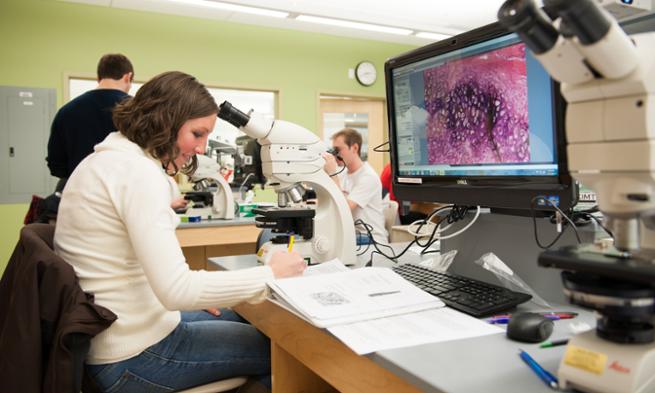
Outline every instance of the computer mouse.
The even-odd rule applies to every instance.
[[[553,321],[540,314],[525,312],[523,313],[513,314],[507,326],[507,337],[513,340],[530,343],[536,343],[544,341],[549,338],[553,331],[554,325]]]

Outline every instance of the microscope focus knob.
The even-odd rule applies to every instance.
[[[328,252],[330,248],[330,242],[326,237],[322,236],[319,236],[315,239],[314,244],[314,248],[316,252],[320,254],[324,254]]]

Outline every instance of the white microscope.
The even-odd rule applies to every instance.
[[[329,149],[315,134],[304,128],[289,122],[278,120],[271,121],[252,113],[244,114],[226,101],[220,105],[218,117],[230,123],[258,141],[261,145],[261,155],[263,172],[268,181],[278,195],[278,207],[264,210],[255,210],[261,215],[256,218],[258,227],[275,228],[274,232],[293,231],[296,238],[293,249],[298,252],[311,264],[321,263],[338,257],[345,265],[356,265],[357,261],[353,218],[346,200],[342,192],[323,169],[325,161],[321,154]],[[266,261],[275,249],[287,249],[288,235],[283,235],[274,239],[263,247],[264,255],[260,255],[260,260]],[[315,209],[307,207],[295,207],[291,205],[300,203],[305,190],[303,184],[313,188],[317,194],[318,203]]]
[[[203,201],[199,206],[193,206],[186,210],[186,214],[190,216],[200,216],[204,219],[234,219],[235,215],[236,206],[230,184],[223,177],[220,173],[220,165],[212,158],[202,155],[197,155],[198,163],[198,167],[192,176],[191,179],[199,189],[194,193],[187,193],[186,198],[202,197]]]
[[[566,122],[569,168],[573,177],[596,192],[599,207],[614,238],[614,246],[609,248],[585,245],[541,253],[539,265],[563,269],[564,291],[572,303],[597,310],[599,314],[596,330],[577,335],[570,340],[558,372],[561,387],[590,392],[655,392],[655,330],[653,323],[655,296],[655,173],[655,32],[627,36],[612,17],[594,0],[544,0],[544,12],[530,0],[508,0],[499,10],[498,17],[501,24],[518,34],[554,79],[561,82],[561,91],[568,104]],[[633,1],[620,1],[626,6]]]

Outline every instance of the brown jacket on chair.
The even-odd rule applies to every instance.
[[[54,226],[46,224],[31,224],[22,228],[19,241],[0,282],[0,391],[8,393],[30,393],[35,392],[80,393],[84,360],[88,350],[91,338],[111,325],[116,318],[115,314],[103,307],[94,304],[92,295],[85,294],[80,287],[73,268],[53,251]]]

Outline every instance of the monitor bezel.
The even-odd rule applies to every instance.
[[[532,206],[539,210],[554,210],[549,204],[532,204],[532,198],[541,195],[558,198],[560,210],[569,210],[577,201],[577,187],[568,170],[564,121],[566,103],[561,95],[558,83],[551,79],[551,84],[554,115],[553,122],[556,132],[558,176],[444,176],[402,175],[403,179],[421,179],[421,184],[398,182],[398,166],[396,130],[394,112],[395,108],[392,73],[394,69],[400,67],[506,35],[512,34],[496,22],[465,33],[404,53],[385,62],[385,80],[387,100],[387,111],[393,186],[394,193],[399,200],[447,203],[454,203],[458,205],[474,205],[500,209],[519,210],[530,210]]]

